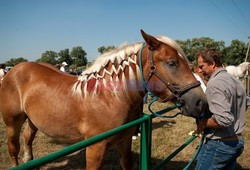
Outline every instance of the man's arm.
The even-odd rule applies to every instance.
[[[214,119],[210,118],[206,119],[203,119],[198,121],[197,130],[198,133],[200,133],[206,128],[224,128],[224,127],[218,124]]]

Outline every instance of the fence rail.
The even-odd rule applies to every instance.
[[[103,133],[85,140],[69,146],[38,159],[32,160],[28,162],[13,168],[10,169],[13,170],[27,170],[36,168],[51,162],[57,159],[68,155],[82,149],[87,147],[98,142],[114,135],[122,131],[137,125],[141,124],[141,140],[140,145],[141,143],[140,152],[140,170],[147,170],[151,169],[151,150],[152,128],[152,119],[156,116],[151,114],[151,115],[143,113],[142,117],[140,118]],[[154,168],[158,169],[162,167],[168,162],[183,149],[197,137],[193,136],[187,140],[186,144],[185,144],[181,146],[174,152],[168,157],[161,162]],[[162,114],[177,108],[177,107],[178,106],[174,105],[155,113],[160,114]]]

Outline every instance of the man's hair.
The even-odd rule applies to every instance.
[[[201,56],[204,62],[208,63],[209,65],[212,64],[213,60],[214,61],[216,66],[219,67],[223,66],[222,65],[222,61],[219,51],[215,48],[208,48],[210,49],[205,49],[200,52],[196,53],[195,55],[196,61],[200,55]]]

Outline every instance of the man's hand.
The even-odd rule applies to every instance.
[[[197,123],[197,131],[198,133],[202,133],[205,128],[207,127],[207,123],[208,119],[200,119],[202,120],[198,120]]]

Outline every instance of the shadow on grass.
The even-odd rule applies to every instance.
[[[56,160],[49,164],[42,167],[41,168],[41,169],[52,170],[60,170],[65,169],[63,170],[72,169],[86,169],[86,161],[85,150],[81,150],[83,151],[78,152],[75,154]],[[102,170],[111,170],[109,169],[116,170],[120,170],[122,169],[119,163],[119,159],[118,154],[114,148],[110,148],[112,149],[109,149],[104,161]],[[171,161],[162,169],[167,170],[180,170],[184,168],[188,163],[189,162],[181,161]],[[139,168],[139,163],[140,155],[137,153],[133,153],[133,158],[134,170],[138,170]],[[151,158],[152,164],[151,163],[152,168],[162,161],[162,160],[157,159],[155,158]],[[194,169],[194,165],[192,165],[190,169]],[[67,159],[66,163],[61,163],[66,161]]]
[[[164,128],[168,128],[172,127],[172,125],[176,124],[176,121],[172,120],[171,121],[167,120],[169,121],[163,120],[162,120],[158,122],[154,122],[152,125],[153,129],[156,129],[164,127]]]
[[[86,169],[86,161],[85,150],[81,150],[75,154],[70,155],[66,157],[56,160],[49,164],[42,167],[41,168],[41,169],[52,170],[60,170],[65,169],[63,170],[74,169]],[[109,169],[116,170],[120,170],[122,169],[119,163],[119,159],[118,154],[114,148],[110,148],[112,149],[109,149],[104,161],[102,170],[111,170]],[[181,170],[189,163],[186,161],[170,161],[162,168],[160,169],[165,170]],[[133,158],[134,170],[139,170],[139,163],[140,155],[137,153],[133,153]],[[154,158],[152,158],[151,161],[152,162],[151,167],[152,168],[159,164],[162,160]],[[250,169],[244,168],[242,168],[238,163],[237,168],[237,169],[242,170],[248,170]],[[194,170],[195,168],[195,163],[193,163],[190,168],[190,170]],[[65,162],[66,159],[66,164],[61,162]]]

